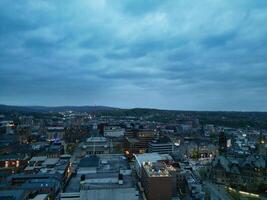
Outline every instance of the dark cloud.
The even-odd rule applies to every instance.
[[[267,30],[266,26],[267,10],[267,4],[265,0],[253,1],[238,0],[233,2],[220,0],[215,3],[208,1],[145,1],[109,1],[105,0],[93,1],[78,0],[61,2],[57,1],[14,1],[2,0],[0,4],[0,103],[13,104],[58,105],[75,104],[99,104],[123,107],[152,107],[178,109],[217,110],[267,110],[266,104],[267,96],[267,56]]]
[[[232,32],[228,33],[225,33],[217,35],[211,36],[213,35],[208,36],[208,37],[203,39],[202,42],[202,44],[206,47],[211,48],[218,47],[222,47],[230,43],[231,43],[231,42],[234,38],[236,34],[236,32]]]

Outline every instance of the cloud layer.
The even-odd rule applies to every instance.
[[[106,105],[122,107],[150,107],[174,109],[203,110],[254,110],[267,111],[267,4],[266,0],[202,0],[178,1],[174,0],[122,1],[101,0],[93,1],[81,0],[49,1],[1,0],[0,6],[0,103],[26,105]]]

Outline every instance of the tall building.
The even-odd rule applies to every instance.
[[[162,136],[160,137],[156,140],[154,140],[149,143],[149,147],[148,152],[152,153],[155,152],[162,154],[165,154],[172,153],[174,149],[174,146],[172,142],[169,137],[165,136]]]
[[[223,130],[222,132],[219,133],[219,154],[223,154],[226,153],[227,147],[227,139],[225,134]]]
[[[172,198],[173,178],[169,171],[166,167],[164,163],[158,162],[154,163],[148,162],[144,163],[143,162],[142,175],[142,182],[144,189],[146,197],[149,200],[169,200]]]

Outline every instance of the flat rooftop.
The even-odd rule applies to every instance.
[[[59,162],[59,158],[47,158],[42,165],[55,165]]]
[[[64,127],[47,127],[47,130],[50,131],[63,131],[64,129]]]
[[[48,194],[39,194],[32,199],[33,200],[46,200],[48,198]]]
[[[139,198],[138,193],[137,193],[135,188],[117,188],[115,189],[105,189],[87,190],[83,190],[81,191],[80,200],[88,200],[92,199],[97,200],[105,200],[109,199],[116,200],[138,200]]]
[[[164,163],[158,162],[155,163],[147,162],[143,164],[143,166],[146,172],[149,177],[169,177],[171,176],[168,170],[168,169]]]
[[[78,173],[77,175],[72,177],[69,182],[66,188],[65,192],[77,192],[79,191],[80,183],[80,178],[82,174],[86,175],[85,176],[85,179],[93,179],[97,180],[98,179],[102,179],[105,183],[105,179],[114,178],[118,179],[118,173],[122,170],[127,171],[130,175],[131,173],[131,169],[127,159],[121,154],[100,154],[102,155],[97,155],[97,165],[92,165],[96,167],[96,171],[93,173],[86,172],[84,173],[83,168],[86,167],[86,163],[83,163],[82,167],[81,169],[78,163]],[[131,186],[131,180],[130,182],[131,177],[126,175],[125,177],[124,175],[125,181],[124,180],[126,186],[127,184],[127,187]],[[89,161],[88,166],[89,167],[91,167],[90,163]],[[102,185],[102,187],[106,187],[108,186]],[[80,173],[81,170],[83,173]],[[114,186],[114,185],[112,187],[116,188]]]
[[[35,162],[44,161],[48,158],[45,156],[41,156],[37,157],[32,157],[30,160],[30,162]]]
[[[127,188],[134,187],[134,183],[132,177],[130,176],[123,176],[123,184],[119,184],[118,181],[118,173],[98,173],[94,174],[87,174],[82,188],[87,189],[102,189],[121,188]]]
[[[162,160],[162,158],[159,153],[146,153],[142,154],[135,154],[135,158],[141,168],[142,163],[145,162],[155,162],[159,160]]]

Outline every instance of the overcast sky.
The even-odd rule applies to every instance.
[[[267,0],[261,0],[79,0],[31,0],[0,0],[0,104],[23,105],[103,105],[127,108],[140,107],[192,110],[249,110],[262,111],[267,110]]]

